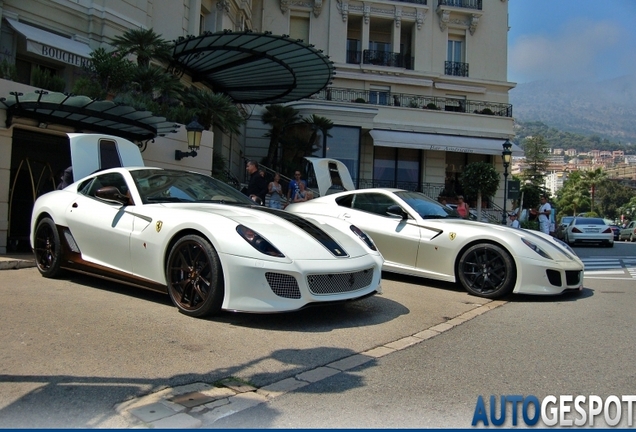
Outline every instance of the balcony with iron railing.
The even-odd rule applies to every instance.
[[[332,87],[328,87],[311,97],[314,99],[341,102],[350,102],[407,108],[416,108],[437,111],[443,111],[489,115],[505,117],[512,117],[512,104],[491,102],[432,96],[427,96],[372,90],[361,90]]]
[[[413,70],[414,62],[414,58],[400,53],[395,53],[383,51],[371,50],[364,50],[364,52],[348,50],[346,56],[346,61],[350,64],[368,64],[380,66],[403,68]]]
[[[438,0],[438,6],[446,6],[463,8],[479,10],[482,10],[482,0]]]
[[[467,63],[449,61],[445,61],[445,75],[457,76],[464,77],[469,77],[469,64]]]

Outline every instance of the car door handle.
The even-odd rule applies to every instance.
[[[351,216],[350,214],[346,213],[345,213],[341,216],[344,218],[350,218]]]

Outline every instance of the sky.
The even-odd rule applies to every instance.
[[[508,81],[522,83],[548,79],[591,82],[598,82],[626,75],[636,75],[636,1],[632,0],[509,0],[508,65]]]

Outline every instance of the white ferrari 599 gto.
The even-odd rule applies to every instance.
[[[137,146],[124,139],[111,136],[84,134],[69,134],[75,182],[61,190],[50,192],[37,199],[32,214],[30,239],[38,269],[44,277],[57,277],[65,268],[167,293],[180,311],[195,318],[225,310],[266,313],[295,310],[314,304],[360,299],[380,292],[382,257],[369,237],[354,225],[323,216],[302,216],[259,206],[235,189],[210,177],[198,173],[145,167]]]

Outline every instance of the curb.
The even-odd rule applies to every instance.
[[[459,315],[443,323],[438,324],[417,333],[348,357],[300,373],[294,376],[257,388],[234,378],[227,378],[215,383],[198,382],[182,386],[167,388],[158,392],[124,402],[115,407],[116,412],[124,418],[132,428],[203,428],[210,427],[218,420],[268,401],[272,399],[319,381],[344,372],[395,352],[402,350],[436,336],[489,311],[507,303],[506,301],[492,301]]]
[[[25,268],[31,268],[36,266],[34,259],[25,259],[9,257],[4,257],[0,256],[0,270],[20,269]]]

